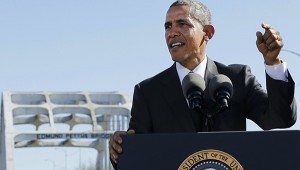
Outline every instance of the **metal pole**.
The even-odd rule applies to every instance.
[[[291,53],[299,57],[300,57],[300,54],[294,51],[285,49],[280,50],[283,51]]]
[[[282,49],[281,51],[288,52],[297,56],[300,57],[300,54],[297,52],[290,50],[286,49]],[[298,83],[295,85],[296,87],[300,85],[300,83]]]

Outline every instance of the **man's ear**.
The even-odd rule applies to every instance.
[[[207,41],[212,38],[215,32],[215,30],[213,26],[214,25],[207,25],[204,27],[204,31],[206,34],[204,37],[206,41],[207,39]]]

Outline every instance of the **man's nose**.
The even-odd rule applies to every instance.
[[[180,33],[176,27],[171,27],[173,28],[170,28],[168,35],[168,37],[172,38],[180,35]]]

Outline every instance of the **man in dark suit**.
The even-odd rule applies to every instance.
[[[267,93],[257,81],[255,77],[251,72],[249,67],[244,65],[232,65],[226,66],[220,63],[213,61],[207,57],[205,49],[208,42],[214,35],[214,28],[211,24],[211,16],[208,8],[195,0],[178,0],[171,5],[166,15],[165,30],[165,34],[166,42],[174,64],[169,68],[153,77],[143,81],[135,86],[129,129],[127,132],[116,132],[110,140],[110,155],[112,162],[117,163],[118,154],[122,152],[120,145],[123,141],[119,134],[150,133],[196,132],[200,132],[205,130],[205,125],[200,121],[199,114],[189,109],[188,103],[182,92],[182,80],[191,71],[203,77],[207,84],[215,74],[223,74],[231,79],[233,86],[233,95],[229,102],[229,108],[225,111],[217,114],[212,117],[211,131],[246,131],[246,118],[252,120],[262,128],[266,130],[276,128],[287,128],[292,126],[296,120],[296,104],[294,98],[294,83],[287,69],[286,64],[280,59],[279,54],[283,46],[282,39],[278,31],[274,30],[270,25],[261,24],[266,33],[257,32],[257,48],[263,55],[266,67]]]

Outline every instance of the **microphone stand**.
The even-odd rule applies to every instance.
[[[211,115],[209,109],[202,106],[203,107],[192,107],[191,110],[195,111],[198,115],[199,113],[200,121],[201,131],[204,132],[211,132],[212,130],[213,123],[212,119],[213,115],[212,113]]]
[[[209,111],[209,109],[203,108],[201,112],[203,113],[204,117],[204,126],[203,131],[206,132],[211,132],[212,130],[213,123],[212,118],[214,114],[211,114]]]
[[[206,132],[210,132],[212,131],[213,123],[213,119],[212,121],[213,116],[217,114],[226,110],[227,110],[228,106],[227,104],[227,107],[225,107],[221,105],[216,105],[218,106],[213,106],[213,107],[209,109],[210,108],[206,108],[202,107],[198,112],[199,114],[203,114],[204,116],[204,122],[203,120],[201,121],[205,124],[204,125],[203,131]]]

